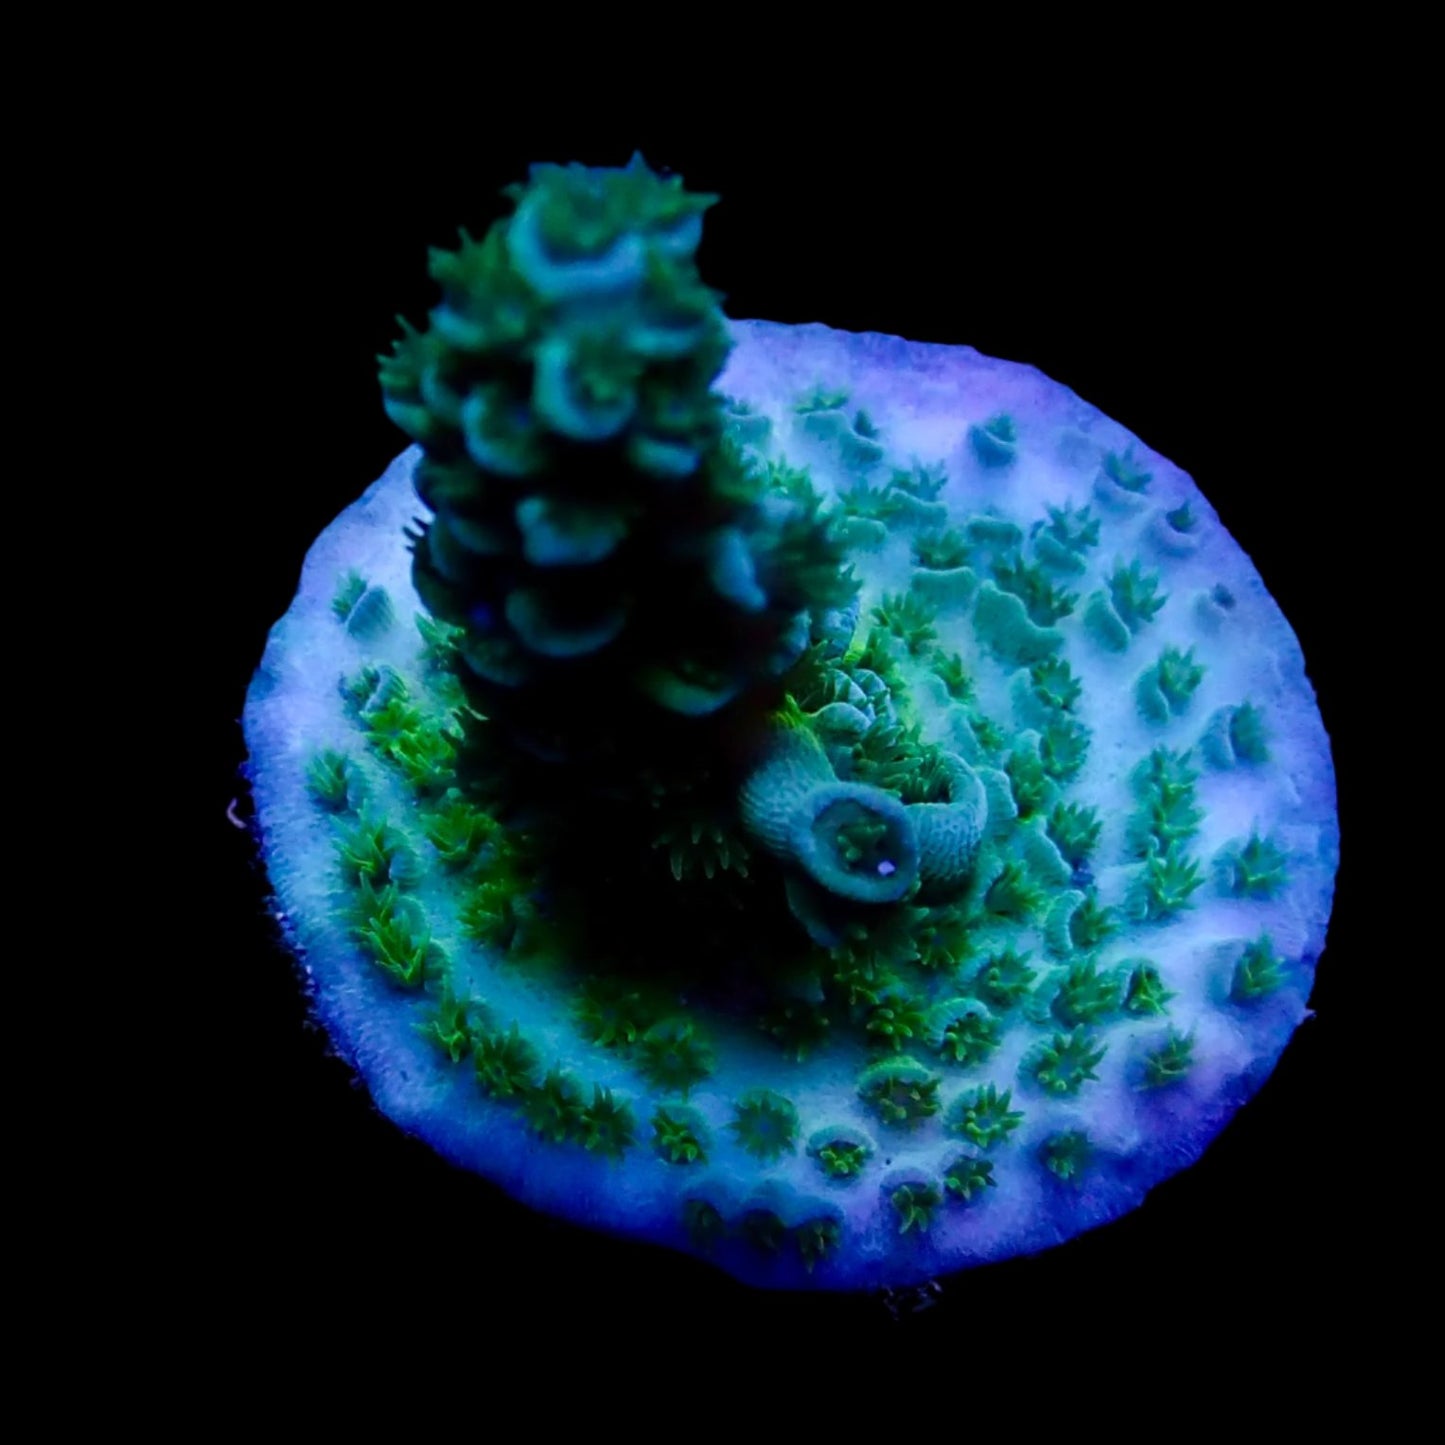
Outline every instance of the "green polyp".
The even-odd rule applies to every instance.
[[[332,749],[325,749],[315,755],[307,768],[306,781],[309,794],[319,807],[330,813],[356,813],[366,798],[364,780],[354,762],[344,754]]]
[[[1130,969],[1122,1006],[1126,1013],[1139,1017],[1157,1016],[1165,1012],[1169,1000],[1175,997],[1174,993],[1166,988],[1156,967],[1144,960],[1136,961],[1127,961],[1120,967]]]
[[[1136,494],[1144,492],[1152,479],[1152,473],[1146,471],[1134,460],[1132,444],[1122,453],[1111,451],[1105,455],[1101,468],[1105,477],[1123,491]]]
[[[1262,711],[1250,702],[1221,709],[1213,715],[1199,744],[1208,762],[1216,768],[1227,769],[1243,764],[1261,765],[1269,760],[1269,735]]]
[[[577,1139],[579,1135],[584,1096],[580,1085],[570,1073],[555,1067],[548,1071],[541,1083],[527,1090],[520,1098],[520,1111],[529,1128],[540,1137],[550,1142],[561,1143]]]
[[[973,685],[969,671],[958,653],[945,653],[940,649],[935,649],[929,659],[929,669],[940,681],[950,699],[960,702],[969,702],[973,695]]]
[[[1077,604],[1077,595],[1055,587],[1040,566],[1026,563],[1018,557],[997,561],[992,569],[995,581],[1003,591],[1016,597],[1024,604],[1029,619],[1037,628],[1046,629],[1072,613]]]
[[[946,528],[918,534],[909,543],[914,560],[920,568],[938,571],[946,571],[968,567],[972,557],[972,550],[960,529]]]
[[[610,1089],[594,1083],[592,1100],[581,1109],[578,1122],[578,1140],[588,1151],[608,1159],[618,1160],[635,1141],[635,1120],[630,1105],[624,1100],[616,1098]]]
[[[1178,648],[1169,647],[1164,649],[1156,663],[1138,679],[1136,696],[1140,712],[1148,722],[1161,725],[1185,712],[1204,675],[1204,667],[1194,662],[1194,648],[1182,653]]]
[[[1095,808],[1075,803],[1057,803],[1050,812],[1047,825],[1048,836],[1068,863],[1076,868],[1087,863],[1097,844],[1102,827]]]
[[[1071,965],[1063,975],[1052,1003],[1052,1012],[1055,1019],[1067,1029],[1098,1023],[1120,1008],[1123,979],[1114,969],[1101,975],[1092,959]]]
[[[1028,671],[1029,682],[1036,698],[1046,709],[1062,712],[1069,712],[1082,696],[1082,685],[1074,675],[1068,660],[1057,657],[1048,657],[1032,664]]]
[[[840,449],[845,462],[856,467],[869,467],[883,457],[883,448],[878,439],[880,433],[866,411],[858,410],[855,415],[850,426],[838,434]]]
[[[446,868],[463,869],[477,862],[484,846],[495,834],[498,826],[494,820],[455,790],[451,790],[423,820],[423,830]]]
[[[1024,1118],[1022,1111],[1010,1109],[1011,1091],[1000,1092],[995,1084],[990,1083],[964,1092],[956,1100],[949,1113],[948,1120],[951,1129],[963,1135],[978,1147],[987,1150],[1007,1140]]]
[[[700,1115],[685,1105],[658,1106],[651,1120],[654,1138],[654,1147],[658,1155],[671,1164],[686,1165],[706,1162],[705,1140],[707,1131]]]
[[[1141,561],[1135,559],[1126,567],[1121,564],[1116,567],[1108,582],[1110,600],[1114,612],[1131,633],[1135,633],[1152,620],[1167,600],[1167,594],[1159,595],[1158,590],[1160,578],[1158,573],[1143,573]]]
[[[786,1056],[797,1062],[802,1062],[823,1047],[831,1037],[831,1021],[823,1005],[811,1000],[791,1000],[777,1005],[762,1015],[759,1021],[761,1031],[773,1038]]]
[[[689,1019],[672,1018],[662,1020],[647,1028],[638,1042],[638,1068],[656,1086],[685,1096],[712,1072],[714,1059],[712,1047],[697,1034],[694,1024]]]
[[[1131,905],[1134,917],[1148,921],[1164,921],[1193,906],[1192,895],[1203,883],[1198,862],[1184,853],[1181,844],[1171,843],[1165,848],[1152,854],[1145,862],[1131,894]]]
[[[896,985],[882,992],[870,1009],[865,1029],[869,1042],[898,1054],[920,1042],[927,1029],[927,1000]]]
[[[473,1040],[473,1061],[477,1082],[485,1093],[498,1099],[514,1099],[526,1096],[535,1086],[541,1056],[535,1046],[521,1036],[518,1022],[513,1021],[508,1031],[493,1030],[479,1033]]]
[[[798,1111],[787,1098],[773,1090],[758,1088],[746,1092],[734,1105],[734,1118],[730,1127],[746,1151],[764,1160],[773,1160],[795,1150],[798,1130]]]
[[[343,877],[350,885],[364,884],[372,888],[383,888],[390,883],[400,888],[412,886],[419,876],[420,867],[403,834],[385,820],[365,817],[338,838],[336,848]]]
[[[1037,976],[1037,971],[1029,966],[1030,952],[1018,953],[1011,945],[985,959],[975,978],[974,987],[980,998],[992,1008],[1005,1011],[1015,1006],[1028,994]]]
[[[910,593],[887,595],[873,610],[873,614],[880,625],[902,642],[910,656],[919,657],[937,637],[935,608],[920,598]]]
[[[835,1251],[841,1239],[842,1225],[833,1217],[822,1217],[803,1223],[793,1232],[805,1269],[811,1274],[816,1267]]]
[[[1052,781],[1046,771],[1034,741],[1030,738],[1031,745],[1022,742],[1007,758],[1004,770],[1008,777],[1016,808],[1016,816],[1021,820],[1026,820],[1038,813],[1047,810],[1055,791]]]
[[[608,976],[591,976],[583,983],[573,1007],[574,1018],[583,1037],[604,1048],[629,1051],[643,1034],[657,1021],[657,1005],[635,985],[619,978]]]
[[[1256,1003],[1274,993],[1284,984],[1286,977],[1286,964],[1275,952],[1272,942],[1268,935],[1262,935],[1256,940],[1244,946],[1235,964],[1231,980],[1230,997],[1235,1003],[1248,1005]]]
[[[332,604],[333,612],[351,635],[369,641],[374,640],[390,628],[396,617],[386,588],[370,586],[358,572],[350,571],[340,580]]]
[[[1061,508],[1049,506],[1047,523],[1036,524],[1034,531],[1034,547],[1040,561],[1059,570],[1074,573],[1083,572],[1085,564],[1084,554],[1099,543],[1100,520],[1092,516],[1088,505],[1076,510],[1069,504]]]
[[[1248,839],[1230,844],[1217,856],[1216,865],[1222,886],[1232,896],[1261,900],[1273,898],[1283,891],[1288,881],[1287,856],[1271,838],[1252,834]]]
[[[418,1032],[445,1055],[453,1064],[458,1063],[471,1052],[474,1033],[486,1011],[483,1006],[466,999],[458,999],[445,984],[435,1006],[417,1027]]]
[[[808,1152],[816,1161],[819,1167],[830,1180],[845,1182],[855,1181],[861,1174],[872,1152],[867,1141],[855,1130],[840,1128],[820,1131],[809,1140]]]
[[[1162,1041],[1147,1051],[1143,1057],[1143,1088],[1158,1089],[1177,1083],[1185,1078],[1193,1067],[1193,1058],[1194,1034],[1181,1034],[1171,1029]]]
[[[987,889],[983,898],[983,907],[989,914],[1021,923],[1029,920],[1043,907],[1046,897],[1045,893],[1029,875],[1026,868],[1019,862],[1007,860]]]
[[[803,416],[821,412],[838,411],[846,405],[849,399],[849,394],[847,390],[818,385],[799,399],[793,408],[796,413]]]
[[[1068,1034],[1054,1034],[1051,1039],[1034,1048],[1027,1062],[1027,1071],[1042,1090],[1057,1097],[1077,1094],[1085,1082],[1098,1079],[1094,1069],[1104,1059],[1108,1045],[1099,1043],[1086,1029],[1079,1028]]]
[[[1229,737],[1236,758],[1251,763],[1262,763],[1268,761],[1268,730],[1264,723],[1262,712],[1251,703],[1246,702],[1232,710],[1229,725]]]
[[[1060,784],[1068,784],[1078,777],[1085,764],[1091,739],[1090,730],[1075,718],[1061,716],[1050,719],[1045,725],[1039,737],[1038,754],[1044,771],[1050,779]]]
[[[445,966],[445,956],[433,941],[424,915],[414,900],[402,899],[392,890],[388,890],[385,902],[379,904],[354,932],[362,950],[393,983],[408,988],[418,988]]]
[[[1046,933],[1051,949],[1063,956],[1078,953],[1092,953],[1118,929],[1115,909],[1099,905],[1096,894],[1070,890],[1060,895],[1051,909],[1046,926]]]
[[[1079,1130],[1069,1130],[1050,1135],[1039,1148],[1039,1159],[1053,1176],[1066,1183],[1078,1184],[1093,1155],[1093,1150],[1086,1132]]]
[[[946,1061],[967,1067],[982,1063],[994,1052],[1002,1039],[1002,1026],[982,1003],[974,999],[956,998],[936,1006],[934,1013],[934,1034],[939,1052]]]
[[[914,1230],[920,1233],[926,1232],[938,1207],[942,1202],[942,1191],[931,1183],[903,1183],[894,1189],[889,1200],[899,1220],[899,1233],[907,1233]]]
[[[994,1169],[993,1162],[964,1155],[947,1166],[944,1172],[944,1187],[951,1196],[965,1203],[971,1202],[987,1188],[996,1187],[997,1183],[993,1176]]]
[[[894,1126],[913,1124],[937,1113],[940,1106],[937,1094],[941,1079],[915,1060],[903,1058],[879,1062],[865,1070],[860,1079],[858,1094],[884,1123]]]

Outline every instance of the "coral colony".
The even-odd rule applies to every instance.
[[[294,605],[273,631],[244,712],[258,822],[269,873],[323,1024],[396,1124],[539,1209],[702,1255],[758,1285],[836,1289],[898,1286],[1050,1245],[1118,1215],[1199,1153],[1268,1072],[1302,1018],[1328,915],[1338,848],[1330,753],[1294,634],[1191,480],[1059,384],[971,349],[725,318],[694,267],[707,198],[635,161],[621,170],[536,165],[508,220],[430,259],[441,302],[380,364],[386,413],[415,443],[313,546]]]

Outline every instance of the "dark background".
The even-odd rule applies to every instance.
[[[549,124],[499,104],[443,126],[408,126],[405,87],[383,107],[292,115],[266,97],[216,139],[210,159],[226,236],[212,294],[222,297],[229,342],[218,370],[200,339],[216,319],[179,307],[178,353],[214,404],[225,511],[215,539],[222,590],[212,656],[214,761],[203,791],[216,972],[245,1063],[230,1074],[225,1123],[187,1131],[199,1192],[187,1236],[208,1305],[322,1332],[459,1310],[461,1335],[561,1328],[646,1339],[745,1324],[756,1339],[857,1338],[896,1328],[877,1298],[758,1295],[699,1263],[535,1218],[479,1180],[453,1171],[378,1115],[308,1022],[300,986],[267,918],[267,890],[249,836],[226,825],[226,803],[243,795],[239,711],[268,629],[289,604],[308,545],[377,476],[405,442],[381,412],[374,359],[395,334],[394,313],[421,322],[432,299],[425,248],[453,244],[459,223],[478,235],[506,209],[497,192],[538,159],[621,165],[634,149],[723,200],[709,213],[700,267],[730,314],[896,333],[1031,363],[1094,403],[1192,475],[1258,569],[1299,636],[1335,748],[1346,855],[1310,1020],[1263,1090],[1192,1169],[1161,1187],[1135,1215],[1050,1253],[951,1278],[938,1305],[898,1328],[962,1342],[1004,1323],[1040,1346],[1103,1322],[1147,1343],[1156,1331],[1196,1327],[1228,1351],[1242,1329],[1307,1335],[1332,1329],[1366,1273],[1349,1002],[1362,958],[1351,812],[1355,736],[1349,642],[1353,590],[1336,583],[1356,545],[1330,496],[1351,483],[1370,422],[1356,417],[1348,338],[1361,306],[1328,136],[1304,144],[1292,127],[1210,126],[1160,137],[1141,122],[1085,136],[1062,122],[1046,143],[893,119],[857,138],[820,122],[782,123],[750,112],[742,129],[661,121],[593,105]]]

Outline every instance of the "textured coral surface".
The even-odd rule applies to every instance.
[[[294,605],[274,631],[245,710],[255,800],[270,874],[323,1022],[390,1118],[539,1209],[701,1253],[756,1283],[836,1289],[904,1283],[1052,1244],[1129,1209],[1153,1183],[1190,1162],[1267,1073],[1302,1018],[1328,915],[1338,850],[1330,753],[1294,635],[1257,575],[1188,478],[1073,394],[1032,370],[954,347],[754,322],[731,324],[728,429],[780,491],[802,467],[825,499],[862,585],[854,609],[814,621],[812,660],[778,742],[742,786],[739,830],[658,840],[678,871],[732,878],[750,853],[750,884],[785,884],[790,911],[766,912],[770,952],[797,955],[785,979],[732,1005],[595,974],[584,930],[562,955],[527,940],[548,914],[497,823],[453,787],[461,724],[445,632],[422,620],[403,531],[419,515],[412,449],[316,542]],[[861,936],[836,899],[876,910]],[[681,973],[697,939],[675,938]]]

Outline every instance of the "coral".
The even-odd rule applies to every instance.
[[[441,1050],[452,1063],[458,1063],[471,1051],[474,1031],[473,1008],[466,1000],[458,1000],[445,986],[442,994],[434,1009],[418,1027],[418,1031]]]
[[[711,1046],[698,1035],[692,1021],[680,1018],[668,1018],[647,1027],[638,1041],[638,1068],[649,1080],[660,1088],[685,1095],[713,1071],[713,1052]]]
[[[1198,862],[1183,853],[1179,844],[1171,843],[1162,851],[1153,853],[1145,862],[1142,873],[1135,885],[1132,900],[1135,916],[1150,921],[1165,921],[1191,905],[1191,896],[1203,883]]]
[[[1204,676],[1204,667],[1194,661],[1194,648],[1182,653],[1178,648],[1168,647],[1162,652],[1154,665],[1140,677],[1135,691],[1141,714],[1150,722],[1160,724],[1167,722],[1171,715],[1183,715]]]
[[[824,1131],[809,1144],[809,1152],[817,1161],[819,1166],[830,1179],[844,1181],[856,1179],[862,1172],[871,1154],[868,1145],[855,1131],[845,1130]]]
[[[607,1230],[713,1256],[718,1266],[762,1286],[896,1290],[946,1270],[1039,1248],[1120,1213],[1199,1152],[1266,1071],[1305,1012],[1338,855],[1329,749],[1293,633],[1190,480],[1085,402],[1033,371],[958,348],[727,319],[695,268],[708,198],[636,160],[622,168],[537,165],[488,234],[431,253],[436,302],[380,363],[384,408],[415,444],[306,562],[296,606],[272,633],[244,714],[259,840],[285,934],[303,953],[313,1013],[386,1111],[421,1138],[530,1203]]]
[[[486,1093],[502,1099],[525,1097],[535,1088],[535,1075],[540,1063],[540,1056],[535,1046],[521,1036],[515,1019],[506,1033],[496,1030],[479,1034],[473,1041],[473,1059],[477,1081]]]
[[[575,1139],[579,1135],[585,1096],[575,1076],[553,1066],[539,1085],[527,1089],[521,1096],[520,1113],[534,1133],[550,1142],[559,1143]]]
[[[876,1064],[864,1072],[859,1084],[859,1095],[885,1123],[896,1126],[914,1123],[938,1112],[940,1105],[937,1094],[941,1079],[911,1058],[901,1058]]]
[[[1167,595],[1159,595],[1160,577],[1158,573],[1143,573],[1139,559],[1135,559],[1128,567],[1119,564],[1108,579],[1109,598],[1114,611],[1130,632],[1136,633],[1156,616],[1167,600]]]
[[[635,1122],[631,1107],[626,1101],[615,1098],[610,1089],[594,1084],[592,1100],[580,1112],[578,1119],[578,1137],[585,1148],[609,1159],[619,1159],[634,1142]]]
[[[1069,1130],[1050,1135],[1039,1148],[1039,1158],[1046,1168],[1058,1179],[1067,1183],[1077,1183],[1092,1158],[1093,1150],[1086,1133],[1079,1130]]]
[[[788,1099],[773,1090],[760,1088],[749,1091],[734,1105],[734,1118],[730,1126],[744,1149],[759,1158],[771,1160],[795,1149],[798,1127],[797,1110]]]
[[[705,1163],[707,1158],[703,1141],[706,1132],[700,1114],[684,1107],[658,1107],[651,1120],[654,1136],[654,1146],[658,1154],[670,1163],[679,1164]]]
[[[926,1183],[909,1183],[905,1182],[894,1189],[890,1197],[890,1202],[899,1220],[899,1233],[906,1233],[915,1229],[921,1233],[927,1230],[937,1208],[942,1202],[942,1192],[937,1186]]]
[[[1158,1088],[1175,1083],[1187,1076],[1193,1065],[1194,1038],[1192,1034],[1182,1034],[1171,1030],[1163,1042],[1148,1050],[1143,1057],[1143,1087]]]
[[[977,1146],[986,1150],[1003,1141],[1018,1127],[1024,1117],[1022,1111],[1010,1110],[1011,1092],[1007,1090],[1000,1094],[995,1084],[990,1084],[966,1092],[957,1099],[950,1112],[950,1127],[966,1137]]]
[[[760,1028],[775,1040],[787,1055],[797,1062],[801,1062],[824,1045],[830,1037],[831,1021],[821,1003],[809,1000],[792,1000],[778,1004],[759,1019]]]
[[[795,1239],[806,1270],[810,1273],[831,1254],[837,1249],[841,1238],[842,1228],[838,1221],[829,1217],[822,1217],[804,1223],[795,1230]]]
[[[1129,975],[1122,1006],[1125,1012],[1137,1016],[1152,1016],[1164,1013],[1167,1004],[1175,995],[1163,985],[1157,968],[1146,961],[1141,961],[1133,965]]]
[[[1078,867],[1086,863],[1096,847],[1102,826],[1095,808],[1084,805],[1060,802],[1049,813],[1047,828],[1048,835],[1071,866]]]
[[[1134,459],[1132,445],[1122,453],[1112,451],[1106,454],[1101,469],[1103,476],[1117,488],[1130,493],[1142,493],[1147,489],[1152,479],[1152,473],[1143,470]]]
[[[1019,954],[1009,945],[1000,952],[989,957],[980,968],[975,980],[975,987],[981,999],[994,1008],[1006,1011],[1027,995],[1037,975],[1037,971],[1028,966],[1031,955],[1027,952]]]
[[[331,813],[357,812],[365,800],[365,782],[353,761],[345,755],[333,749],[325,749],[315,755],[307,768],[306,783],[308,791],[318,806]]]
[[[1285,981],[1285,963],[1278,956],[1268,935],[1263,935],[1258,939],[1245,946],[1234,966],[1229,995],[1237,1003],[1252,1004],[1278,990]]]
[[[1002,1026],[980,1002],[959,998],[940,1005],[936,1014],[937,1048],[944,1058],[959,1065],[971,1066],[984,1062],[1001,1042]]]
[[[972,1201],[983,1189],[998,1186],[993,1174],[993,1165],[991,1161],[983,1160],[970,1156],[963,1156],[946,1167],[944,1174],[944,1185],[949,1194],[965,1203]]]
[[[1093,959],[1070,966],[1062,978],[1052,1004],[1052,1015],[1068,1030],[1087,1024],[1095,1024],[1120,1007],[1123,981],[1112,969],[1101,976]]]
[[[1029,678],[1035,697],[1049,710],[1068,711],[1074,707],[1082,694],[1082,685],[1074,675],[1067,659],[1054,657],[1040,660],[1029,667]]]
[[[1099,1044],[1085,1029],[1077,1029],[1067,1035],[1057,1034],[1034,1050],[1028,1064],[1029,1073],[1042,1089],[1053,1095],[1075,1095],[1085,1082],[1097,1079],[1094,1070],[1107,1053],[1107,1044]]]
[[[1216,868],[1224,889],[1235,896],[1262,900],[1277,896],[1286,886],[1288,880],[1287,857],[1272,839],[1253,834],[1249,838],[1228,845],[1216,858]]]

